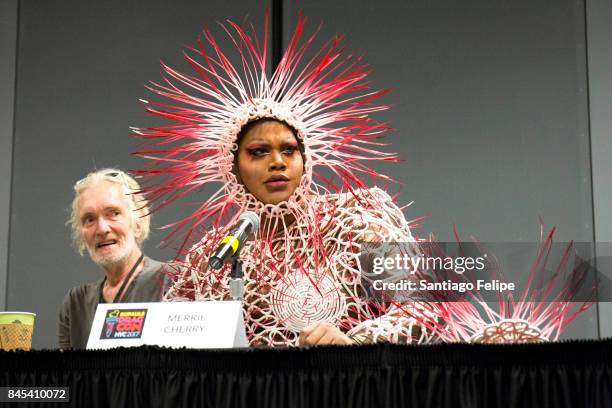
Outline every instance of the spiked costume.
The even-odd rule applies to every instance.
[[[215,181],[222,186],[190,216],[176,223],[170,237],[178,238],[189,265],[166,295],[166,301],[219,300],[228,298],[229,265],[217,272],[208,267],[208,258],[226,231],[220,226],[231,225],[244,210],[255,211],[263,221],[252,242],[248,242],[240,253],[245,277],[244,305],[247,334],[252,345],[296,345],[301,330],[315,322],[329,322],[358,342],[392,341],[406,343],[428,341],[429,335],[408,312],[423,306],[394,305],[364,300],[360,276],[360,243],[366,241],[414,241],[408,223],[389,195],[378,188],[367,189],[360,178],[388,179],[366,166],[372,160],[397,160],[395,155],[379,151],[381,134],[388,128],[367,115],[388,108],[373,102],[387,91],[370,91],[366,83],[367,67],[358,56],[344,54],[339,49],[341,38],[333,38],[309,59],[303,58],[318,30],[304,41],[300,42],[306,19],[300,15],[289,44],[278,66],[271,76],[267,75],[267,35],[260,44],[254,30],[249,34],[241,27],[229,21],[224,28],[237,52],[237,63],[233,62],[220,48],[208,29],[185,57],[195,71],[194,75],[184,74],[163,64],[164,82],[150,86],[152,91],[173,101],[169,103],[145,102],[149,112],[170,119],[173,123],[163,126],[134,130],[147,144],[138,154],[152,160],[151,166],[140,171],[146,180],[155,179],[143,191],[160,207]],[[238,134],[246,124],[261,118],[275,119],[291,126],[302,148],[304,172],[299,185],[288,200],[275,205],[261,203],[237,180],[234,168]],[[319,168],[328,168],[333,176],[319,172]],[[268,32],[267,17],[264,32]]]

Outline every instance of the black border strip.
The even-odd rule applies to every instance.
[[[104,351],[90,350],[77,350],[65,352],[53,350],[44,350],[0,352],[0,384],[6,372],[57,370],[71,371],[76,370],[167,370],[187,371],[191,370],[208,371],[266,371],[312,369],[350,369],[369,367],[388,367],[404,368],[416,366],[429,367],[435,366],[480,367],[529,367],[574,366],[578,367],[595,366],[612,367],[612,339],[600,340],[577,340],[535,344],[489,345],[456,343],[452,344],[408,345],[378,344],[362,346],[328,346],[309,348],[274,348],[222,350],[169,349],[152,346],[145,346],[137,348],[122,348]]]
[[[591,96],[590,91],[591,87],[590,80],[589,49],[589,39],[588,32],[589,28],[588,21],[588,17],[589,9],[587,4],[587,0],[584,0],[582,4],[584,35],[585,80],[586,82],[585,86],[587,115],[588,146],[589,162],[590,194],[591,208],[591,218],[594,262],[594,266],[597,271],[597,244],[595,203],[593,172],[592,130],[591,123]],[[600,323],[601,321],[599,304],[600,300],[599,285],[595,285],[595,296],[596,302],[594,303],[597,319],[596,325],[598,338],[602,338]]]
[[[278,66],[282,57],[283,45],[283,0],[271,0],[271,25],[272,29],[271,38],[272,60],[272,72],[274,72]]]
[[[15,56],[14,63],[15,65],[13,91],[13,114],[11,150],[10,181],[9,194],[7,239],[5,275],[4,309],[9,311],[9,296],[11,245],[12,229],[13,199],[13,195],[15,178],[14,175],[15,161],[14,159],[15,151],[17,112],[18,82],[19,70],[19,52],[21,13],[21,0],[17,0],[16,5],[16,24],[15,47]]]

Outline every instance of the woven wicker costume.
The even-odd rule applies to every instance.
[[[173,120],[170,125],[135,130],[149,144],[140,154],[152,160],[152,166],[140,172],[146,176],[155,176],[144,191],[160,207],[209,183],[220,182],[220,188],[189,217],[178,222],[171,236],[184,238],[180,248],[187,248],[188,269],[176,279],[165,299],[169,301],[224,299],[228,297],[228,265],[218,272],[208,268],[207,259],[226,231],[220,226],[231,225],[244,210],[254,211],[262,218],[262,224],[253,241],[248,243],[240,254],[246,279],[244,304],[248,336],[252,345],[295,345],[300,331],[310,324],[324,321],[336,326],[358,342],[392,341],[406,343],[427,341],[429,337],[412,316],[421,306],[378,303],[364,299],[359,263],[360,241],[414,241],[402,212],[385,192],[377,188],[367,189],[362,180],[364,176],[387,180],[366,165],[371,160],[396,160],[394,155],[378,151],[381,133],[387,130],[386,126],[369,118],[369,114],[387,108],[373,102],[386,91],[371,91],[365,82],[367,67],[358,56],[343,54],[338,48],[341,39],[333,38],[311,58],[303,58],[315,34],[300,42],[306,20],[300,16],[294,33],[279,65],[271,76],[267,75],[266,37],[261,44],[254,34],[231,22],[225,28],[235,47],[236,60],[231,62],[206,28],[204,38],[186,59],[194,69],[193,74],[184,74],[164,65],[164,83],[151,85],[151,90],[171,100],[167,103],[146,102],[148,112]],[[274,205],[261,203],[238,182],[234,170],[237,135],[246,124],[261,118],[273,118],[291,126],[303,149],[304,173],[296,190],[287,201]],[[336,182],[319,173],[321,167],[330,170]]]

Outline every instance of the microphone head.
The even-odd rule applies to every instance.
[[[252,225],[252,232],[256,232],[259,228],[260,220],[259,216],[255,213],[251,211],[245,211],[239,216],[239,220],[244,220],[249,221]]]
[[[217,270],[221,269],[221,268],[224,264],[223,260],[215,256],[214,256],[209,259],[209,265],[212,269]]]

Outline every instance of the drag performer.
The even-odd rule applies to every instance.
[[[311,56],[305,57],[316,32],[301,42],[306,19],[301,16],[278,67],[268,76],[267,35],[261,43],[255,34],[229,21],[225,29],[236,49],[223,52],[207,28],[199,42],[185,57],[194,70],[188,75],[164,65],[164,82],[151,84],[150,90],[166,98],[164,102],[145,101],[148,112],[169,119],[172,123],[135,131],[146,142],[139,154],[151,160],[150,166],[139,172],[149,182],[143,191],[160,208],[189,194],[192,200],[202,186],[218,182],[221,186],[188,217],[176,223],[170,235],[178,243],[188,267],[174,278],[174,285],[166,294],[166,301],[219,300],[228,299],[229,265],[216,272],[208,266],[208,258],[241,212],[254,211],[261,219],[260,228],[240,252],[245,278],[244,308],[247,332],[251,346],[264,346],[369,343],[383,341],[406,343],[429,341],[431,333],[422,328],[417,317],[429,311],[424,305],[367,300],[361,283],[360,249],[363,242],[414,242],[407,220],[388,194],[379,188],[367,188],[362,179],[389,180],[367,166],[373,160],[395,161],[397,156],[379,151],[386,126],[368,116],[387,107],[375,103],[386,91],[371,91],[366,80],[368,69],[359,56],[344,54],[339,48],[341,39],[335,38]],[[267,17],[263,32],[268,33]]]

